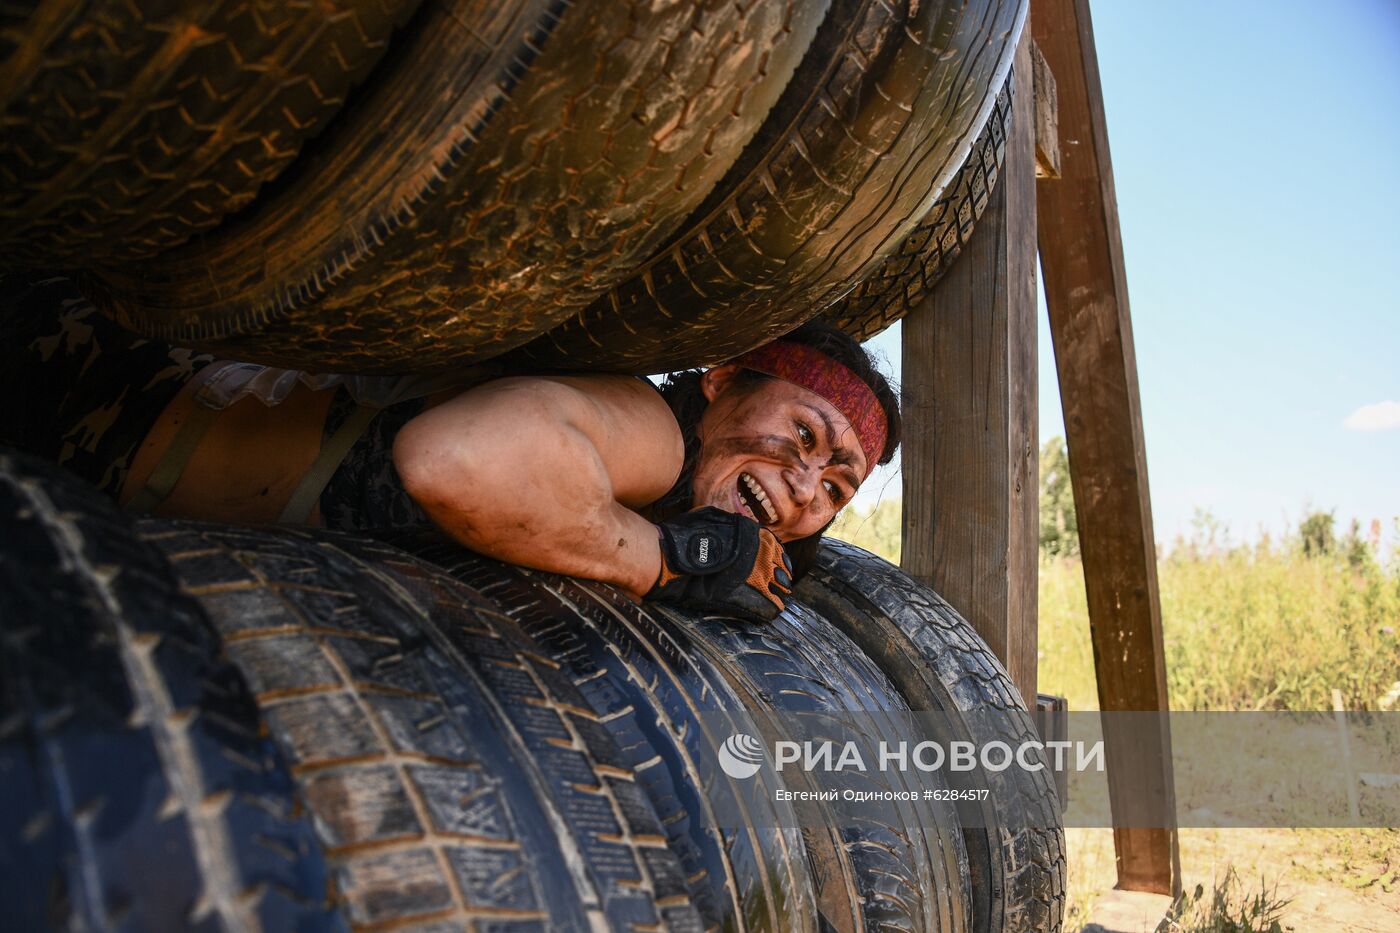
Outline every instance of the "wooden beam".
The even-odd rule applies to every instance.
[[[1168,703],[1156,561],[1135,356],[1113,178],[1088,0],[1033,0],[1032,33],[1057,81],[1062,177],[1037,182],[1040,257],[1063,406],[1101,708],[1105,711],[1166,711]],[[1166,717],[1108,717],[1104,723],[1107,776],[1114,819],[1120,889],[1178,895],[1180,888],[1170,736]]]
[[[928,297],[903,323],[903,382],[905,431],[902,456],[903,496],[903,567],[914,576],[930,584],[967,618],[1005,665],[1027,702],[1035,704],[1038,547],[1034,129],[1028,32],[1015,53],[1012,115],[1003,167],[987,208],[956,263]]]
[[[1062,742],[1069,741],[1069,711],[1066,697],[1043,694],[1038,695],[1034,712],[1038,732],[1042,742],[1058,741]],[[1065,812],[1069,803],[1068,769],[1056,769],[1054,774],[1056,790],[1061,813]]]
[[[1060,161],[1058,123],[1058,106],[1057,89],[1054,76],[1038,46],[1033,41],[1031,47],[1032,70],[1034,91],[1036,170],[1037,178],[1060,178]]]

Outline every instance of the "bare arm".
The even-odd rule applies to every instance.
[[[638,595],[646,592],[660,573],[660,551],[654,526],[634,511],[656,500],[673,485],[683,462],[683,440],[672,414],[658,394],[635,378],[614,376],[509,378],[469,390],[411,420],[398,434],[394,448],[394,463],[410,494],[443,529],[473,550],[524,566],[615,583]]]

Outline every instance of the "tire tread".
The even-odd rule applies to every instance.
[[[218,641],[193,602],[179,597],[159,553],[138,543],[125,519],[103,497],[57,470],[20,456],[0,454],[0,514],[7,525],[7,558],[3,636],[4,688],[0,755],[33,774],[35,796],[27,813],[22,801],[6,800],[0,863],[13,860],[25,870],[5,871],[6,903],[52,924],[61,918],[96,929],[206,926],[329,929],[340,923],[324,896],[325,868],[308,826],[293,804],[285,765],[258,728],[257,710],[235,669],[220,658]],[[162,856],[161,872],[148,872],[140,851]],[[13,829],[23,819],[22,851]],[[30,753],[13,744],[31,736]],[[46,896],[59,898],[43,906],[34,900]],[[63,879],[66,896],[51,887]]]
[[[850,635],[898,685],[910,702],[948,714],[950,723],[967,731],[957,736],[980,744],[997,739],[1012,746],[1038,740],[1036,729],[1009,675],[980,638],[943,598],[880,558],[848,543],[826,538],[814,570],[798,585],[797,595]],[[963,819],[973,876],[975,930],[980,933],[1054,933],[1062,928],[1066,889],[1064,840],[1053,777],[1048,769],[1033,771],[1016,767],[998,773],[950,772],[969,788],[989,790],[974,819]],[[975,713],[962,720],[957,712]]]

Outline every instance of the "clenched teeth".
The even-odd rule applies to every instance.
[[[777,513],[766,494],[758,483],[748,473],[741,473],[741,479],[750,491],[763,507],[766,513],[768,524],[775,524],[778,519]]]

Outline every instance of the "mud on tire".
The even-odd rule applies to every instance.
[[[212,227],[253,200],[262,186],[280,173],[337,112],[352,87],[363,79],[387,48],[392,30],[412,13],[420,0],[340,0],[332,3],[183,0],[161,3],[104,1],[76,4],[55,0],[9,4],[0,16],[0,187],[0,256],[11,269],[28,263],[50,267],[102,260],[116,264],[154,255]]]
[[[424,922],[507,924],[511,930],[570,930],[650,928],[700,930],[699,920],[654,812],[602,723],[554,663],[491,597],[390,546],[330,532],[247,529],[143,519],[141,536],[166,554],[186,591],[194,595],[225,639],[228,653],[247,678],[273,736],[287,755],[332,870],[342,909],[354,925]]]
[[[589,707],[600,714],[661,820],[669,845],[680,860],[693,899],[708,929],[769,930],[817,928],[816,898],[791,804],[775,801],[773,788],[764,780],[734,782],[715,766],[714,749],[733,731],[754,731],[749,717],[721,674],[684,637],[676,638],[651,613],[642,612],[610,588],[514,568],[471,554],[437,536],[395,536],[395,541],[439,565],[468,586],[491,597],[522,627],[577,685]]]
[[[782,91],[826,10],[827,0],[706,0],[694,3],[445,0],[427,4],[395,40],[389,54],[327,132],[250,210],[201,239],[135,267],[102,266],[87,283],[95,301],[144,333],[242,359],[330,371],[415,371],[484,359],[525,342],[582,307],[656,249],[722,176]]]
[[[782,775],[791,789],[842,794],[837,799],[795,804],[823,919],[837,929],[962,931],[970,928],[969,866],[953,806],[908,801],[876,802],[883,793],[947,791],[942,776],[914,771],[839,771],[815,777],[798,769]],[[896,689],[859,648],[818,614],[794,601],[781,616],[763,628],[735,625],[731,620],[686,618],[673,621],[675,629],[693,631],[698,650],[709,656],[751,710],[772,710],[772,715],[759,715],[759,728],[774,738],[831,743],[836,748],[851,740],[872,749],[882,740],[894,745],[908,736],[897,728],[907,707]],[[872,795],[855,804],[845,799],[846,791]]]
[[[882,559],[845,542],[826,539],[813,572],[797,585],[796,595],[848,635],[889,676],[915,710],[938,711],[951,734],[938,737],[940,741],[1006,742],[1012,747],[1037,739],[1036,728],[1007,672],[969,625],[938,595]],[[978,933],[1028,933],[1061,929],[1066,888],[1064,840],[1053,779],[1048,768],[1036,771],[1015,767],[999,772],[953,771],[954,787],[988,791],[982,803],[964,805],[963,825],[972,878],[974,929]]]
[[[875,271],[822,315],[825,320],[864,342],[907,315],[929,294],[960,253],[988,205],[1004,159],[1014,81],[1008,78],[997,100],[996,107],[966,161],[916,228]]]
[[[609,587],[503,565],[417,532],[394,538],[420,555],[350,535],[143,519],[133,526],[102,497],[52,467],[0,453],[0,516],[8,545],[0,570],[0,767],[7,793],[0,810],[0,883],[20,925],[330,927],[468,921],[520,930],[620,928],[1059,930],[1064,892],[1063,842],[1052,784],[1045,772],[950,773],[991,795],[959,828],[951,813],[901,801],[855,814],[836,801],[805,810],[773,798],[776,785],[805,788],[800,772],[736,782],[718,769],[715,752],[727,734],[775,732],[783,712],[808,714],[838,741],[850,735],[848,710],[940,709],[952,714],[952,738],[1017,743],[1035,734],[1003,669],[946,603],[887,564],[851,546],[830,541],[790,609],[765,628],[636,605]],[[833,777],[849,789],[917,789],[927,778],[921,772]],[[878,716],[862,738],[885,736]]]
[[[815,316],[869,276],[925,218],[935,197],[961,167],[992,112],[994,99],[1005,81],[1026,8],[1015,0],[984,0],[974,3],[887,3],[882,0],[836,0],[784,96],[729,173],[664,247],[621,284],[558,327],[513,354],[521,366],[602,369],[649,373],[726,360]]]
[[[715,767],[715,749],[734,732],[781,736],[780,711],[802,712],[805,724],[846,737],[856,722],[880,723],[880,716],[841,717],[841,711],[886,711],[905,707],[894,687],[853,644],[816,614],[795,605],[770,625],[753,628],[720,618],[638,606],[608,586],[498,564],[431,537],[395,539],[495,599],[561,663],[608,727],[645,788],[692,883],[692,895],[708,926],[743,929],[965,930],[969,919],[966,855],[952,812],[917,803],[861,804],[858,813],[841,801],[800,804],[775,801],[776,788],[815,789],[799,772],[766,773],[750,783],[733,780]],[[826,789],[907,790],[925,787],[923,775],[857,775],[824,775]]]

